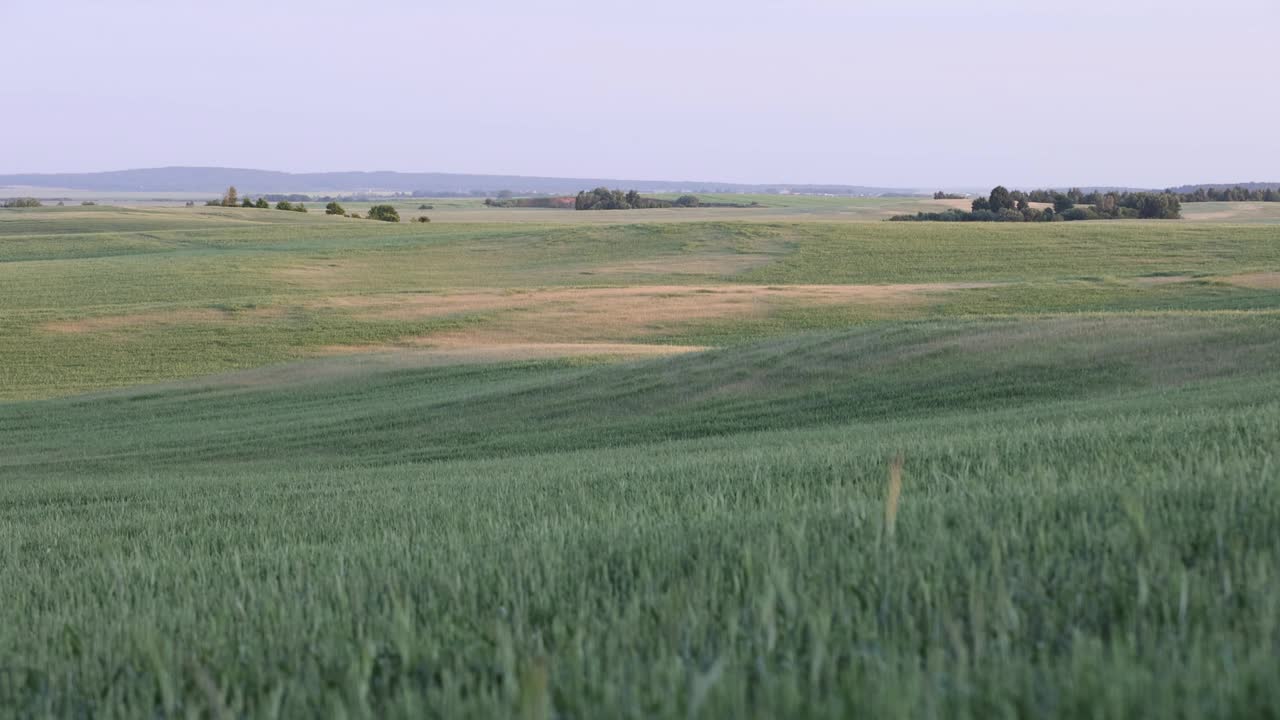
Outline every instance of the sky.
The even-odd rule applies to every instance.
[[[1039,3],[1022,0],[652,0],[625,3],[546,0],[188,2],[184,0],[0,0],[0,173],[93,171],[176,165],[205,165],[295,171],[384,170],[770,183],[837,183],[909,188],[1062,185],[1166,186],[1196,182],[1280,181],[1280,56],[1274,51],[1280,1],[1244,0],[1215,4],[1174,0]]]

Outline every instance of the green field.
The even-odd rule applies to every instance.
[[[866,223],[928,201],[761,197],[769,208],[601,213],[486,209],[470,201],[433,201],[432,223],[394,225],[309,214],[217,208],[65,207],[0,213],[0,716],[421,717],[1275,717],[1280,711],[1280,456],[1280,234],[1263,207],[1209,207],[1185,221],[1000,224]]]

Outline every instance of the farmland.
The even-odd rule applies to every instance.
[[[429,215],[433,222],[395,224],[243,208],[74,207],[0,211],[0,709],[18,716],[799,717],[1205,717],[1274,715],[1280,705],[1274,659],[1280,651],[1280,220],[1265,203],[1195,204],[1184,221],[993,225],[874,222],[940,204],[924,200],[758,196],[763,208],[584,212],[485,208],[475,201],[397,201],[402,216]]]

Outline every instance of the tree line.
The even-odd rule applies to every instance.
[[[235,187],[231,185],[221,198],[206,201],[206,206],[236,207],[260,209],[268,209],[273,208],[268,198],[273,196],[262,196],[254,200],[246,196],[242,199]],[[394,206],[387,204],[373,205],[366,214],[369,219],[391,222],[400,222],[400,216]],[[307,213],[308,211],[304,203],[281,198],[273,206],[277,210]],[[353,212],[348,212],[336,201],[329,201],[325,208],[325,214],[361,219],[361,214]],[[418,222],[430,222],[424,216],[418,218]],[[306,198],[310,196],[298,196]]]
[[[1202,186],[1191,192],[1177,193],[1180,200],[1187,203],[1206,202],[1243,202],[1247,201],[1262,202],[1280,202],[1280,190],[1275,187],[1257,187],[1251,188],[1242,186],[1228,187],[1212,187]]]
[[[1076,188],[1066,193],[1044,190],[1026,192],[1009,190],[1003,186],[996,186],[988,196],[974,199],[969,212],[957,209],[931,213],[921,212],[914,215],[891,216],[890,221],[995,222],[1048,222],[1111,219],[1177,219],[1181,217],[1181,203],[1178,195],[1172,193],[1124,192],[1095,192],[1086,194]],[[1031,207],[1032,202],[1052,204],[1045,209]]]
[[[666,208],[691,205],[676,205],[682,201],[686,203],[697,203],[697,196],[683,196],[676,201],[671,201],[641,196],[635,189],[625,192],[621,190],[611,190],[605,187],[599,187],[589,191],[582,191],[577,194],[574,204],[575,210],[616,210]]]
[[[6,198],[1,205],[5,208],[36,208],[43,207],[43,203],[39,199],[29,197]]]

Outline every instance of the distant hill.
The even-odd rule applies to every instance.
[[[490,194],[505,190],[520,194],[572,194],[582,190],[603,186],[650,192],[709,192],[754,193],[779,192],[867,196],[892,195],[919,195],[921,191],[911,189],[836,185],[759,185],[702,181],[653,181],[598,178],[563,178],[441,173],[407,173],[387,171],[356,172],[294,173],[248,169],[208,167],[167,167],[90,173],[24,174],[0,175],[0,186],[23,186],[106,192],[220,192],[233,185],[246,194],[329,192],[402,192],[426,196],[440,194]]]

